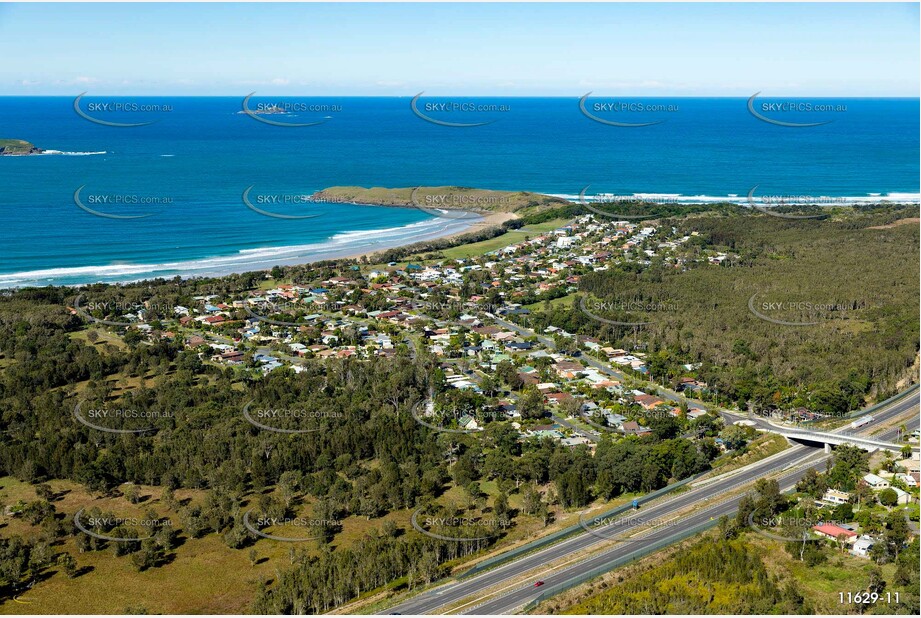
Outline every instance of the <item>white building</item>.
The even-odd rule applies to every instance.
[[[867,484],[869,486],[874,489],[884,489],[890,487],[890,483],[886,480],[872,473],[864,475],[863,479]]]
[[[868,536],[861,536],[854,544],[851,550],[851,553],[856,556],[863,557],[869,557],[870,550],[875,544],[875,540]]]
[[[578,240],[574,237],[567,237],[563,236],[558,238],[556,244],[558,248],[565,249],[569,248]]]
[[[835,505],[848,503],[850,498],[849,493],[832,489],[828,489],[821,500],[828,504],[835,504]]]
[[[911,495],[907,492],[896,487],[890,487],[897,495],[897,504],[909,504],[911,500]]]

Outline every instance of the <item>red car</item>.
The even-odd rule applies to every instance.
[[[538,587],[544,585],[544,581],[540,580],[539,579],[536,583],[535,581],[534,587]]]

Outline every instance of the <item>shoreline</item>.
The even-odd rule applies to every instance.
[[[500,226],[504,223],[519,218],[512,213],[500,212],[495,213],[481,214],[477,212],[479,220],[469,219],[472,222],[463,230],[453,232],[443,235],[426,239],[429,240],[456,240],[472,231],[472,228],[477,228],[483,229]],[[413,243],[398,245],[391,247],[349,255],[338,259],[359,260],[366,258],[370,258],[384,251],[399,248],[411,247]]]
[[[369,235],[387,230],[345,230],[335,235],[357,234],[366,236],[336,247],[332,237],[314,245],[287,245],[241,250],[231,254],[156,264],[121,264],[72,267],[73,274],[62,274],[60,269],[43,269],[14,273],[0,274],[0,290],[14,290],[29,287],[61,287],[78,288],[97,284],[114,285],[126,285],[154,279],[170,279],[178,276],[183,279],[221,277],[256,272],[268,272],[275,266],[297,266],[337,260],[361,260],[384,252],[434,240],[455,240],[474,231],[499,226],[506,221],[519,218],[511,212],[481,213],[455,210],[461,217],[435,217],[424,221],[387,229],[405,234],[420,223],[429,229],[421,231],[410,239],[399,237],[369,240]],[[108,270],[112,274],[90,275]],[[380,205],[360,204],[375,207]],[[444,222],[438,226],[439,218]]]
[[[384,208],[414,208],[434,216],[430,219],[397,227],[374,230],[344,230],[315,244],[266,246],[238,250],[234,253],[158,263],[118,263],[103,265],[60,267],[0,274],[0,290],[14,290],[27,287],[59,287],[78,288],[95,284],[118,285],[133,284],[147,280],[180,278],[184,280],[220,277],[270,271],[275,266],[303,266],[320,262],[344,260],[370,260],[376,255],[388,251],[407,248],[429,241],[452,241],[476,231],[500,226],[505,222],[520,218],[515,212],[452,208],[423,208],[417,205],[404,203],[370,203],[362,201],[332,199],[329,203],[347,203],[362,206]],[[748,196],[730,195],[726,197],[655,193],[643,193],[632,196],[653,203],[680,205],[726,203],[744,205],[749,203]],[[884,193],[878,195],[851,197],[833,206],[873,206],[918,205],[920,193]],[[575,204],[580,200],[580,195],[525,192],[531,194]],[[414,226],[428,227],[411,238],[400,238]],[[598,193],[583,196],[590,203],[612,194]],[[355,239],[336,247],[337,237],[355,235]],[[436,211],[454,213],[454,216],[439,216]],[[370,240],[381,235],[383,240]],[[388,232],[397,236],[388,238]],[[444,224],[438,226],[439,218]]]
[[[761,204],[766,199],[776,202],[782,199],[784,205],[793,206],[815,205],[829,207],[839,206],[846,207],[881,205],[891,206],[904,205],[921,205],[921,193],[909,192],[893,192],[846,196],[793,194],[788,195],[774,194],[759,191],[751,196],[751,200]],[[586,201],[591,202],[610,200],[621,202],[635,200],[639,202],[645,201],[653,204],[680,205],[684,206],[726,204],[745,206],[751,203],[747,194],[728,194],[724,196],[710,195],[688,195],[680,193],[649,193],[616,194],[592,191],[584,196]],[[580,194],[565,194],[555,193],[547,195],[576,203],[580,200]]]

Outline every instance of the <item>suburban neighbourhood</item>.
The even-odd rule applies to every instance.
[[[527,327],[530,309],[548,302],[581,300],[576,287],[582,275],[622,262],[645,264],[658,255],[679,269],[691,259],[718,265],[732,255],[684,250],[691,236],[677,236],[674,230],[587,215],[559,228],[480,256],[429,263],[390,264],[376,268],[347,267],[341,274],[307,284],[278,284],[235,297],[196,296],[188,306],[158,307],[156,313],[143,304],[118,314],[97,315],[108,321],[125,322],[149,341],[179,339],[205,361],[262,375],[286,367],[299,373],[302,359],[393,357],[403,345],[412,353],[423,350],[442,360],[445,386],[482,395],[482,404],[440,420],[460,429],[480,429],[489,418],[500,414],[514,421],[524,437],[550,437],[571,446],[595,443],[600,431],[613,430],[623,435],[642,436],[650,432],[647,420],[661,414],[693,420],[707,414],[702,404],[683,407],[635,386],[645,382],[646,365],[641,345],[631,350],[614,348],[597,339],[575,335],[550,325],[538,334]],[[516,393],[501,393],[494,386],[497,372],[527,392],[539,393],[541,411],[520,413]],[[694,377],[693,365],[675,389],[698,398],[708,386]],[[554,424],[543,423],[544,409],[550,412]]]

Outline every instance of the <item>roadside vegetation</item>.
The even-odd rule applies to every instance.
[[[776,481],[761,479],[742,500],[735,518],[721,517],[715,531],[664,554],[644,558],[638,565],[622,568],[540,605],[535,612],[600,615],[639,614],[918,614],[921,582],[917,510],[891,501],[888,489],[874,491],[863,479],[872,466],[870,454],[853,447],[838,447],[825,473],[807,472],[791,496],[780,493]],[[848,502],[833,505],[822,500],[828,490],[851,492]],[[815,533],[815,527],[833,524],[841,533],[835,539]],[[890,457],[881,457],[882,475],[895,466]],[[871,543],[868,550],[854,551],[859,538]],[[916,500],[918,489],[911,490]]]
[[[445,260],[447,254],[492,260],[488,252],[558,228],[560,211],[554,207],[473,235],[479,245],[437,240],[423,250],[399,248],[363,262],[327,262],[217,278],[84,286],[80,291],[96,303],[77,311],[74,289],[51,287],[0,294],[0,606],[4,611],[55,610],[91,609],[92,595],[107,593],[106,612],[195,612],[324,613],[353,600],[417,590],[490,553],[570,524],[579,515],[712,469],[731,470],[780,451],[785,443],[683,403],[638,403],[649,377],[677,391],[681,377],[698,398],[746,407],[807,404],[812,409],[837,413],[896,389],[917,352],[916,282],[905,274],[905,254],[917,250],[917,226],[874,229],[892,217],[870,214],[865,222],[781,223],[706,208],[697,217],[657,224],[687,227],[692,253],[734,256],[725,265],[685,269],[655,260],[635,267],[620,263],[607,270],[577,263],[545,292],[538,281],[525,290],[487,268],[471,269],[458,282],[425,288],[431,317],[399,324],[376,316],[404,306],[408,277],[387,271],[365,280],[362,273],[389,259]],[[241,330],[253,319],[239,300],[294,281],[310,294],[342,279],[343,287],[322,292],[329,306],[360,304],[364,312],[333,327],[294,324],[288,338],[306,351],[291,364],[264,371],[256,359],[262,345],[243,340]],[[786,276],[798,286],[870,297],[866,315],[804,335],[759,321],[746,311],[748,289]],[[480,296],[493,307],[502,304],[501,285],[519,305],[540,309],[519,319],[542,336],[551,323],[584,335],[597,350],[580,349],[580,339],[555,333],[546,346],[536,336],[516,337],[523,348],[482,360],[489,329],[446,330],[435,321],[459,319],[462,309],[454,299]],[[600,298],[623,292],[685,295],[691,307],[647,329],[625,333],[601,325],[568,302],[586,291]],[[724,544],[697,554],[661,577],[681,578],[688,565],[723,561],[749,569],[755,578],[745,598],[757,611],[787,611],[795,594],[762,573],[741,539],[747,534],[743,521],[725,525]],[[601,375],[591,386],[583,353],[601,356],[602,345],[622,347],[645,357],[622,384]],[[854,491],[870,464],[844,450],[826,476],[798,490],[805,503],[829,486]],[[879,533],[899,526],[883,495],[859,510]],[[214,324],[177,318],[175,307],[205,307],[211,298],[226,299]],[[859,275],[838,281],[859,259],[850,245],[863,240],[861,267],[872,261],[875,281]],[[908,538],[893,540],[879,565],[897,565]],[[389,343],[362,355],[362,326]],[[106,324],[114,307],[115,314],[145,311],[143,322]],[[235,343],[238,365],[222,363],[218,341]],[[687,612],[701,601],[698,583],[686,582]],[[294,316],[279,309],[276,320],[299,319],[314,309],[296,304]],[[267,539],[246,526],[254,519],[264,534],[299,538],[294,542]],[[799,506],[772,496],[770,515]],[[421,342],[443,329],[439,355]],[[261,410],[270,431],[246,418],[249,410]],[[293,352],[275,336],[270,351],[280,357]],[[730,588],[734,575],[716,570],[713,582]],[[431,405],[428,424],[419,422],[419,405]],[[876,307],[876,298],[893,298],[903,305]],[[457,431],[462,420],[480,424],[474,431]],[[819,255],[846,244],[834,261]],[[339,356],[323,339],[356,354]],[[477,388],[457,388],[448,380],[458,378]],[[197,569],[209,569],[209,577],[193,578]],[[126,584],[109,591],[113,577]],[[652,232],[641,243],[658,243]]]

